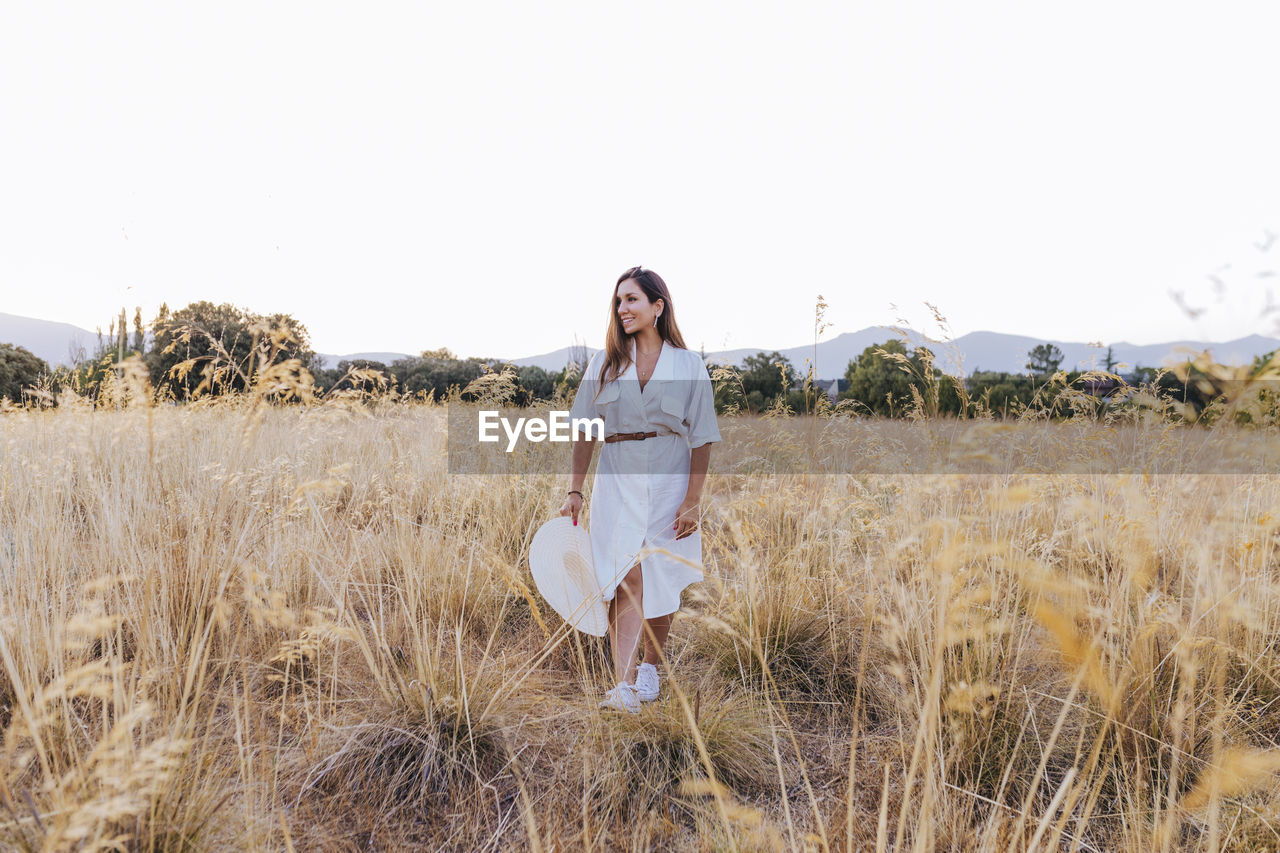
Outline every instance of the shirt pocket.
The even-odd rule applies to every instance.
[[[598,396],[594,402],[596,410],[600,417],[605,417],[606,412],[613,411],[612,406],[618,401],[620,394],[620,384],[616,381],[611,381],[602,387]]]
[[[685,390],[680,383],[673,382],[663,389],[660,401],[660,407],[670,427],[676,429],[683,425],[686,411],[686,395]]]

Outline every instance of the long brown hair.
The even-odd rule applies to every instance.
[[[633,279],[651,303],[663,299],[664,306],[656,327],[663,341],[682,349],[687,349],[675,319],[674,309],[669,290],[663,279],[655,272],[637,266],[629,269],[618,278],[610,303],[610,317],[606,334],[605,358],[600,371],[597,395],[605,383],[621,375],[631,363],[630,349],[622,323],[617,311],[618,303],[617,286],[629,279]]]

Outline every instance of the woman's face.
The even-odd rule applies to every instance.
[[[661,299],[651,303],[643,291],[633,279],[627,279],[617,286],[615,298],[616,310],[625,333],[630,335],[644,328],[654,326],[655,318],[661,313],[662,303]]]

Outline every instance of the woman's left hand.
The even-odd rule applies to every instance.
[[[683,539],[697,530],[699,525],[700,509],[698,500],[686,497],[680,505],[677,511],[675,523],[673,529],[676,533],[676,540]]]

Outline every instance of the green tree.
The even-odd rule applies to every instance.
[[[122,361],[128,353],[127,347],[128,339],[128,329],[125,309],[122,305],[118,318],[112,322],[112,327],[114,331],[113,338],[113,348],[117,361]]]
[[[1045,376],[1050,375],[1056,371],[1062,362],[1064,357],[1059,348],[1052,344],[1044,343],[1033,347],[1027,354],[1028,359],[1025,368],[1038,376]]]
[[[1157,396],[1169,400],[1177,417],[1186,421],[1211,425],[1225,412],[1232,411],[1249,395],[1241,396],[1245,390],[1244,383],[1237,379],[1225,378],[1213,371],[1207,372],[1190,360],[1168,367],[1136,367],[1133,372],[1134,382]],[[1266,364],[1267,355],[1255,358],[1254,373],[1258,373],[1258,366]],[[1256,419],[1236,415],[1236,422],[1256,422]]]
[[[323,369],[313,374],[317,390],[323,393],[354,390],[379,391],[392,387],[396,381],[392,370],[380,361],[364,359],[344,360],[338,362],[335,368]],[[362,371],[358,375],[352,371]]]
[[[421,356],[397,360],[390,366],[400,387],[410,394],[430,395],[435,399],[445,398],[455,386],[460,391],[483,373],[485,364],[500,371],[502,362],[496,359],[458,358],[446,349],[423,352]]]
[[[756,410],[770,406],[778,396],[789,390],[796,382],[798,374],[788,359],[776,350],[769,353],[761,352],[744,358],[740,374],[742,392],[746,397],[749,408]]]
[[[517,372],[519,389],[516,398],[516,405],[527,406],[538,400],[550,400],[554,395],[556,384],[554,376],[542,368],[534,365],[528,365],[517,368]]]
[[[1035,394],[1035,384],[1031,376],[994,371],[975,371],[965,380],[970,398],[976,401],[984,409],[996,415],[1004,417],[1018,414],[1031,404]]]
[[[118,315],[110,321],[108,334],[104,337],[100,325],[97,330],[97,348],[91,356],[81,349],[70,372],[60,373],[59,380],[78,393],[94,396],[107,374],[116,370],[116,365],[133,354],[145,357],[145,328],[142,321],[141,306],[135,306],[133,339],[130,343],[126,318],[126,309],[122,306]]]
[[[7,343],[0,343],[0,400],[5,398],[15,403],[22,403],[22,389],[33,386],[43,377],[50,374],[48,363],[23,347]]]
[[[311,348],[306,327],[288,314],[259,315],[231,305],[200,301],[172,313],[163,305],[154,325],[154,343],[145,360],[154,385],[167,384],[176,398],[185,399],[197,392],[219,393],[243,391],[262,369],[289,359],[297,359],[309,372],[319,372],[318,358]]]
[[[579,363],[572,361],[567,362],[564,368],[550,375],[554,386],[555,392],[571,401],[577,390],[583,378],[582,373],[586,363]]]
[[[929,392],[928,381],[938,382],[938,372],[931,367],[932,357],[921,347],[909,354],[904,343],[897,338],[869,346],[856,358],[850,361],[845,373],[848,389],[839,395],[841,399],[853,400],[876,414],[893,417],[905,414],[914,402],[913,389],[924,400]]]
[[[134,318],[134,334],[132,347],[133,351],[140,355],[145,355],[145,330],[142,318],[141,306],[136,306]]]

